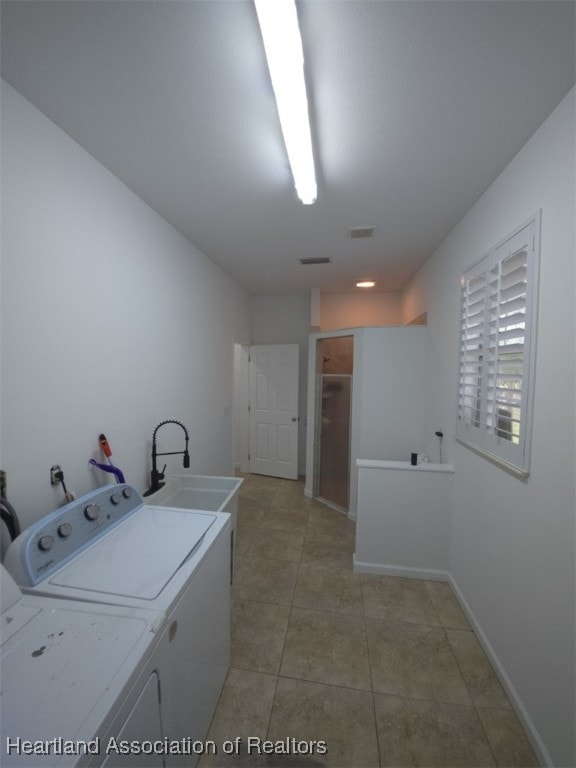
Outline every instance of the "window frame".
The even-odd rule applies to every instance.
[[[532,432],[540,246],[541,210],[511,232],[460,275],[456,440],[517,475],[524,477],[529,475]],[[526,290],[510,302],[506,296],[506,280],[518,285],[525,282]],[[519,257],[526,250],[525,268]],[[514,380],[520,384],[516,398]],[[522,314],[523,324],[517,320]]]

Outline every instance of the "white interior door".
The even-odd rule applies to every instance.
[[[298,479],[298,402],[299,348],[297,344],[287,345],[256,345],[250,347],[249,378],[250,400],[250,472],[289,479]]]

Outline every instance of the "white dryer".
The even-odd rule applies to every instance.
[[[205,740],[230,661],[231,522],[228,513],[194,511],[145,505],[136,491],[129,485],[111,485],[97,490],[48,515],[31,527],[13,542],[6,555],[5,565],[24,592],[47,597],[151,610],[162,612],[166,616],[158,651],[161,685],[164,735],[175,746],[184,739],[199,745]],[[176,750],[165,756],[166,765],[192,767],[200,755],[182,754]]]
[[[1,766],[102,766],[111,767],[137,765],[157,768],[164,765],[162,750],[147,749],[138,759],[121,745],[127,740],[164,744],[163,736],[157,649],[158,633],[166,618],[157,611],[65,601],[23,594],[2,566],[1,571],[1,687],[0,694],[1,728],[0,762]]]

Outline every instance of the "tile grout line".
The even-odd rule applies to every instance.
[[[278,670],[277,674],[272,674],[275,678],[274,693],[268,719],[267,732],[269,736],[273,710],[277,694],[280,677],[296,680],[302,682],[315,682],[337,688],[347,690],[348,686],[306,680],[302,678],[280,674],[285,653],[288,633],[294,610],[300,606],[295,605],[296,592],[299,579],[303,575],[302,567],[310,565],[329,565],[336,568],[329,563],[315,562],[303,562],[303,544],[298,553],[298,559],[293,561],[297,564],[296,577],[291,593],[290,602],[270,602],[266,600],[249,600],[262,603],[289,607],[288,622],[283,641]],[[480,722],[481,730],[486,744],[495,764],[498,765],[498,761],[480,714],[482,709],[500,710],[504,713],[508,711],[501,707],[480,707],[476,705],[472,692],[464,676],[463,668],[457,657],[448,635],[448,630],[453,629],[469,632],[475,637],[475,631],[471,628],[452,627],[444,624],[435,600],[431,600],[434,613],[439,621],[439,625],[427,625],[431,626],[439,626],[442,630],[442,634],[446,642],[469,697],[471,703],[465,704],[453,702],[446,702],[467,709],[474,708],[476,717]],[[382,765],[382,758],[380,752],[380,743],[377,722],[372,658],[370,652],[367,623],[367,619],[372,618],[366,612],[366,603],[363,590],[361,587],[361,601],[365,643],[367,648],[374,724],[376,731],[376,741],[378,752],[378,763]],[[271,499],[265,507],[265,513],[254,528],[258,531],[264,530],[262,525],[265,515],[269,513],[282,490],[279,484],[271,495]],[[313,525],[311,511],[309,508],[304,529],[304,542],[307,534],[312,533],[315,526],[319,525],[321,521],[316,519]],[[312,610],[331,614],[358,615],[356,614],[346,614],[342,611],[326,609],[308,608]],[[404,696],[398,697],[410,701],[428,701],[432,703],[438,703],[437,699],[415,699]],[[290,505],[293,510],[301,510],[296,498],[291,506],[293,501],[286,501],[286,506]],[[409,624],[420,624],[423,622],[407,622],[401,620],[396,623]],[[242,560],[248,559],[249,546],[248,546]],[[252,489],[253,493],[258,493],[258,487]],[[347,570],[342,567],[337,570]],[[393,696],[398,694],[383,694]]]
[[[370,645],[368,635],[368,630],[366,620],[366,610],[364,595],[363,584],[361,584],[361,591],[362,613],[363,617],[365,638],[370,677],[372,706],[378,761],[378,766],[381,767],[382,761],[380,745],[380,740],[376,710],[374,683],[372,668],[373,667],[371,654],[370,653]]]
[[[268,715],[265,731],[265,739],[270,739],[270,729],[274,707],[276,699],[279,679],[279,675],[286,637],[285,634],[278,669],[276,673],[263,673],[258,670],[254,670],[248,667],[237,667],[240,669],[251,672],[257,672],[263,674],[269,674],[275,678],[274,690]],[[275,603],[259,600],[246,600],[246,602],[252,602],[269,605],[284,605],[286,604]],[[255,526],[254,525],[255,532],[260,530],[261,518]],[[247,558],[250,545],[246,548],[246,552],[243,559]],[[265,509],[265,513],[270,507],[269,503]],[[289,625],[290,613],[287,620]],[[274,495],[272,498],[276,496],[276,491]]]
[[[473,693],[466,681],[462,667],[454,651],[446,630],[455,628],[445,627],[443,624],[442,627],[451,651],[470,697],[472,706],[473,707],[478,720],[487,745],[492,756],[493,757],[495,766],[498,766],[498,760],[493,748],[491,740],[478,711],[479,709],[474,699]],[[459,631],[470,631],[475,638],[475,635],[473,629],[469,630],[456,630]]]
[[[292,612],[293,593],[292,598],[289,608],[290,607],[286,629],[282,645],[282,649],[279,660],[274,689],[274,694],[272,698],[272,702],[270,709],[266,732],[267,739],[271,737],[270,730],[275,703],[277,699],[278,686],[280,677],[280,673],[286,644],[286,640],[288,633]],[[270,503],[267,507],[265,513],[270,509],[278,491],[277,490],[274,494]],[[261,520],[260,519],[259,525],[260,527]]]

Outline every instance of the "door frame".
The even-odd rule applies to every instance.
[[[249,354],[250,345],[235,343],[234,348],[234,468],[244,474],[250,473],[249,451]]]

